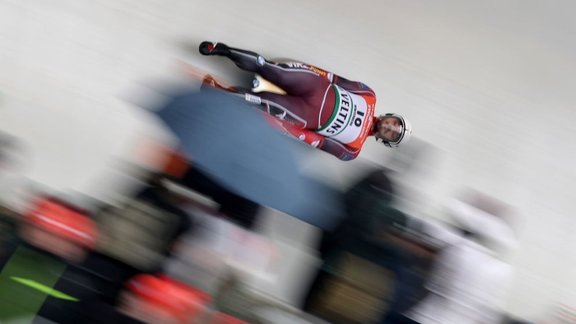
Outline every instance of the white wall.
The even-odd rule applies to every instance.
[[[519,207],[521,248],[513,262],[519,270],[509,308],[515,314],[538,317],[550,303],[559,301],[576,304],[576,256],[569,248],[576,242],[571,230],[576,229],[570,192],[575,182],[575,96],[573,86],[576,69],[574,37],[576,24],[571,17],[576,5],[568,0],[480,1],[405,1],[401,0],[317,1],[296,0],[288,2],[271,1],[129,0],[7,0],[0,2],[0,128],[24,138],[34,161],[27,174],[33,179],[60,189],[109,195],[116,174],[109,166],[116,158],[125,156],[139,133],[158,128],[118,97],[139,83],[177,73],[176,59],[183,59],[220,74],[227,74],[233,66],[222,60],[200,57],[194,49],[199,40],[208,39],[257,50],[268,56],[296,58],[367,83],[379,93],[378,112],[396,111],[410,117],[417,137],[432,144],[432,156],[422,156],[417,172],[409,176],[412,193],[418,196],[420,213],[429,214],[436,210],[441,200],[465,184],[491,193]],[[324,156],[315,156],[307,167],[332,182],[343,183],[364,161],[346,163]],[[398,155],[368,140],[363,158],[383,162]]]

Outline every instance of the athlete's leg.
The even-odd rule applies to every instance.
[[[290,94],[298,96],[306,96],[324,90],[330,83],[330,76],[328,72],[310,65],[299,63],[278,63],[266,60],[264,57],[254,52],[230,47],[221,43],[202,42],[199,49],[203,55],[214,55],[225,56],[231,59],[236,65],[242,69],[259,74],[266,79],[280,87]]]
[[[308,109],[307,103],[303,98],[289,95],[283,95],[267,92],[253,93],[248,89],[237,87],[231,87],[222,85],[210,75],[206,75],[203,80],[201,89],[212,88],[226,91],[243,98],[244,100],[261,106],[263,110],[275,116],[281,117],[292,122],[302,128],[316,128],[320,127],[318,118],[313,109]]]
[[[289,95],[283,95],[267,92],[262,92],[257,94],[249,93],[245,95],[246,100],[251,102],[258,103],[264,107],[267,112],[273,115],[289,121],[300,127],[305,128],[314,129],[319,127],[317,114],[309,107],[307,102],[303,99],[301,97]]]

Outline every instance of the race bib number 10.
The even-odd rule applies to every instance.
[[[368,113],[368,107],[366,101],[360,96],[349,92],[333,84],[336,96],[335,109],[328,123],[316,132],[322,135],[332,138],[341,143],[347,144],[355,142],[362,134],[367,122],[372,117]]]

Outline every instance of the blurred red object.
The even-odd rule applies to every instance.
[[[137,145],[134,150],[134,157],[137,163],[155,172],[161,172],[174,178],[181,178],[189,168],[188,159],[183,152],[176,147],[170,146],[151,139],[142,139]]]
[[[132,278],[127,286],[128,290],[136,296],[139,300],[156,308],[171,314],[175,317],[185,321],[202,315],[211,299],[210,295],[202,291],[164,275],[139,274]]]
[[[86,248],[91,249],[95,246],[97,237],[97,227],[95,222],[87,216],[87,213],[83,211],[54,198],[46,197],[42,197],[33,203],[31,210],[26,214],[25,219],[31,224],[45,231]]]
[[[180,151],[173,150],[169,150],[165,153],[167,156],[167,160],[164,166],[163,170],[165,174],[174,178],[181,178],[185,174],[189,167],[188,160]]]

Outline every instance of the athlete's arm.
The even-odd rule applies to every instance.
[[[321,135],[311,130],[305,129],[293,129],[290,133],[295,137],[304,142],[312,146],[320,149],[336,157],[341,160],[346,161],[352,160],[356,158],[361,150],[350,148],[350,147],[332,139]]]
[[[364,83],[357,81],[352,81],[335,74],[333,76],[332,83],[333,83],[353,93],[362,95],[366,95],[375,97],[376,96],[374,91]]]
[[[341,143],[330,138],[325,137],[318,147],[320,149],[326,152],[331,154],[341,160],[346,161],[352,160],[356,158],[360,153],[360,149],[355,149]]]
[[[269,122],[278,129],[285,133],[294,137],[312,146],[320,149],[342,160],[346,161],[355,159],[358,155],[360,151],[359,149],[353,149],[341,143],[321,135],[311,130],[300,128],[284,120],[278,119],[269,115],[265,115]]]
[[[355,159],[361,150],[350,148],[350,147],[332,139],[321,135],[311,130],[292,127],[285,128],[291,135],[312,146],[320,149],[334,156],[343,161],[347,161]]]

